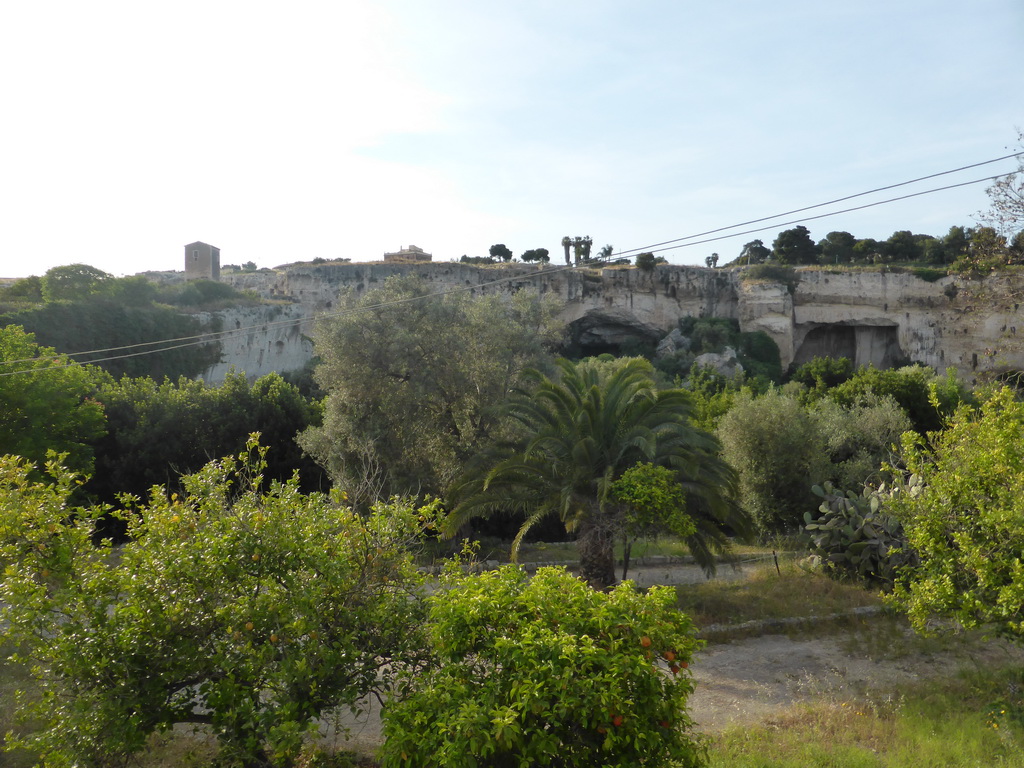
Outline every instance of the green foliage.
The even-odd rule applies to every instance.
[[[47,302],[83,300],[100,290],[102,285],[113,278],[113,276],[96,268],[83,264],[72,264],[52,268],[45,273],[41,282],[41,291],[43,299]]]
[[[802,265],[813,264],[817,262],[818,250],[807,228],[800,224],[791,229],[780,232],[773,243],[772,256],[777,263],[783,265]]]
[[[305,431],[301,444],[358,503],[399,494],[441,494],[469,460],[506,433],[506,421],[499,408],[527,366],[543,364],[546,345],[559,339],[560,326],[556,324],[557,300],[553,295],[542,299],[523,290],[510,297],[492,296],[473,298],[462,292],[438,297],[426,283],[413,276],[394,278],[349,306],[358,310],[320,323],[313,339],[322,362],[314,375],[328,393],[323,426]]]
[[[513,256],[513,252],[503,243],[501,243],[492,245],[489,249],[490,256],[497,261],[503,261],[507,262],[511,260]]]
[[[698,428],[708,432],[714,433],[722,417],[732,408],[736,395],[744,386],[744,380],[730,379],[706,367],[693,365],[683,385],[690,393],[693,409],[691,419]]]
[[[820,264],[848,264],[853,262],[855,257],[854,247],[856,240],[853,235],[845,231],[834,231],[828,233],[825,238],[817,243]]]
[[[705,744],[693,734],[685,703],[694,686],[686,667],[698,645],[689,618],[674,609],[674,590],[658,586],[641,595],[627,582],[607,593],[596,592],[561,569],[543,568],[532,579],[515,567],[507,566],[498,571],[470,577],[449,570],[443,590],[430,598],[429,637],[438,663],[410,680],[411,696],[384,709],[385,744],[382,764],[388,768],[429,766],[511,768],[524,766],[632,768],[636,766],[699,766],[705,762]]]
[[[922,435],[942,428],[946,420],[960,403],[972,403],[973,398],[968,389],[957,380],[951,368],[943,378],[938,377],[933,369],[919,364],[895,369],[880,370],[872,366],[862,367],[848,380],[828,391],[827,396],[846,406],[853,405],[869,393],[879,397],[891,397],[904,409],[911,420],[913,428]]]
[[[711,352],[721,353],[728,347],[734,350],[746,376],[752,379],[764,379],[777,383],[781,380],[782,372],[778,345],[763,331],[741,332],[737,321],[733,319],[704,317],[698,318],[688,316],[680,318],[678,322],[680,332],[689,339],[689,347],[664,356],[655,361],[657,367],[668,375],[678,375],[691,366],[695,355]]]
[[[516,511],[527,517],[515,542],[516,549],[529,528],[550,514],[559,516],[567,530],[577,532],[582,576],[598,589],[614,583],[612,543],[624,530],[621,506],[611,497],[612,484],[633,466],[644,461],[669,468],[686,492],[688,510],[698,528],[686,541],[703,567],[714,568],[713,551],[724,551],[728,545],[723,527],[745,532],[745,521],[728,499],[734,476],[719,459],[717,440],[691,425],[689,393],[681,389],[657,390],[651,364],[640,358],[610,360],[558,361],[558,376],[550,378],[535,370],[527,372],[532,387],[516,391],[510,402],[510,414],[522,428],[523,440],[503,446],[467,472],[453,494],[454,510],[444,529],[451,536],[470,518],[500,511]]]
[[[97,390],[107,377],[99,368],[77,364],[50,348],[37,345],[34,336],[17,326],[10,325],[0,330],[0,453],[21,456],[36,464],[42,464],[50,450],[65,454],[68,466],[79,472],[91,472],[94,456],[91,443],[103,435],[106,429],[103,405],[96,400]]]
[[[521,256],[522,262],[543,262],[545,263],[550,261],[548,249],[543,248],[525,250]]]
[[[740,278],[744,281],[755,281],[776,282],[785,285],[790,293],[794,293],[800,279],[796,272],[792,267],[780,264],[770,263],[752,265],[741,272]]]
[[[841,492],[828,483],[823,486],[815,485],[812,490],[822,500],[817,517],[808,512],[804,516],[806,534],[812,557],[830,575],[841,578],[852,578],[864,582],[870,586],[891,590],[902,568],[917,565],[918,559],[915,552],[909,547],[900,522],[896,517],[885,512],[883,507],[884,491]]]
[[[39,303],[43,301],[42,292],[42,280],[37,276],[30,277],[18,280],[9,285],[0,288],[0,301],[7,303]]]
[[[155,352],[159,344],[129,351],[148,353],[126,357],[117,348],[169,339],[197,338],[206,331],[219,329],[205,327],[195,318],[186,316],[170,308],[156,305],[133,305],[98,294],[80,301],[65,301],[26,308],[0,315],[0,324],[16,324],[35,334],[39,342],[67,354],[99,350],[107,350],[88,356],[80,356],[83,362],[93,361],[116,377],[148,375],[156,378],[199,375],[202,371],[220,360],[220,343],[215,341],[199,345],[181,346],[180,342],[166,345],[176,348]],[[120,285],[119,281],[111,280],[112,285]]]
[[[738,321],[732,319],[708,317],[704,318],[684,318],[693,321],[685,323],[680,319],[680,330],[691,337],[690,350],[696,354],[722,351],[739,333]]]
[[[894,600],[908,611],[911,622],[920,632],[928,629],[931,617],[941,616],[968,628],[984,626],[1019,642],[1024,641],[1024,567],[1020,558],[1024,548],[1024,407],[1007,388],[996,391],[981,407],[980,414],[961,407],[947,430],[932,435],[930,445],[915,435],[904,439],[904,458],[910,491],[897,495],[890,503],[891,512],[902,521],[911,547],[919,553],[922,563],[897,584]]]
[[[950,267],[950,272],[969,277],[982,277],[1004,268],[1011,263],[1015,254],[1010,249],[1006,236],[991,227],[979,227],[968,230],[969,244],[965,252],[961,253]]]
[[[827,476],[841,488],[858,488],[867,483],[874,484],[881,480],[880,471],[883,464],[892,463],[894,448],[899,444],[902,434],[913,427],[908,416],[892,398],[866,395],[861,400],[847,407],[827,398],[811,404],[809,408],[811,416],[816,422],[825,443],[823,447],[832,465]]]
[[[915,267],[912,271],[915,276],[924,281],[929,282],[935,282],[942,278],[947,276],[948,272],[944,269],[924,267]]]
[[[892,399],[868,394],[848,405],[826,400],[804,404],[800,397],[771,389],[759,398],[748,391],[737,396],[733,408],[720,419],[718,433],[723,445],[723,456],[738,472],[741,504],[755,519],[762,534],[787,533],[802,527],[805,513],[814,509],[809,492],[812,485],[829,481],[856,488],[876,479],[884,462],[891,460],[892,448],[912,425],[903,411]]]
[[[816,357],[809,362],[799,366],[791,376],[790,380],[798,382],[813,390],[823,391],[838,386],[852,377],[854,373],[853,363],[847,358]]]
[[[626,470],[610,487],[611,498],[625,507],[624,526],[628,536],[653,536],[665,531],[684,538],[693,535],[696,531],[695,522],[687,512],[685,492],[674,472],[665,467],[642,462]]]
[[[657,265],[667,263],[663,257],[657,256],[651,252],[645,252],[637,255],[634,260],[635,266],[642,271],[649,272],[653,271]]]
[[[830,466],[820,425],[797,399],[772,390],[759,398],[745,392],[738,396],[731,410],[720,419],[718,431],[723,447],[723,457],[737,472],[739,479],[739,498],[743,507],[752,517],[762,533],[790,532],[802,525],[804,511],[809,509],[808,489],[828,476]]]
[[[772,253],[770,249],[765,246],[762,240],[756,239],[745,244],[742,249],[738,258],[726,266],[748,266],[763,263],[771,258]]]
[[[326,483],[317,464],[303,454],[295,439],[298,432],[321,422],[322,409],[319,403],[308,399],[276,373],[266,375],[250,385],[243,373],[230,373],[218,387],[183,378],[159,384],[148,378],[126,378],[106,384],[97,395],[107,414],[109,429],[107,436],[96,444],[96,473],[86,488],[103,502],[114,502],[120,492],[145,497],[152,486],[161,485],[180,492],[179,475],[197,471],[212,457],[236,454],[244,448],[251,432],[260,432],[262,442],[271,449],[265,474],[270,479],[285,481],[298,471],[301,489],[315,491]]]
[[[75,478],[55,464],[48,465],[55,482],[46,486],[30,482],[26,464],[0,459],[0,560],[6,564],[0,588],[0,637],[15,644],[21,661],[31,659],[41,693],[38,703],[23,702],[23,709],[44,724],[40,731],[8,743],[8,748],[31,747],[51,766],[122,764],[144,749],[149,736],[180,723],[206,726],[219,744],[218,766],[290,765],[321,714],[334,706],[354,706],[366,693],[385,692],[402,664],[415,664],[422,653],[420,580],[406,547],[418,534],[425,512],[395,501],[364,518],[322,495],[303,496],[293,482],[261,490],[264,451],[252,442],[240,457],[214,462],[184,480],[184,497],[156,492],[139,515],[123,513],[130,525],[131,540],[115,551],[106,542],[95,548],[91,542],[103,508],[69,510],[68,501]]]
[[[158,300],[171,305],[196,309],[204,308],[232,306],[242,303],[250,303],[254,300],[250,294],[244,293],[227,284],[203,279],[199,279],[160,287]]]
[[[748,377],[778,383],[782,380],[781,356],[778,346],[772,338],[764,331],[740,332],[736,339],[736,349],[739,360]]]

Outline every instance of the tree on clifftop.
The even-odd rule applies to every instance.
[[[502,243],[492,245],[489,249],[489,255],[493,258],[507,262],[511,260],[513,256],[512,252],[504,243]]]
[[[1017,157],[1018,168],[1016,172],[998,178],[986,191],[991,202],[990,208],[977,214],[978,220],[992,227],[1005,237],[1010,238],[1024,229],[1024,153]],[[1018,150],[1024,149],[1024,130],[1018,134]]]
[[[810,236],[809,230],[800,224],[791,229],[780,232],[774,242],[772,251],[773,257],[778,263],[786,265],[800,265],[816,263],[818,253],[816,245]]]

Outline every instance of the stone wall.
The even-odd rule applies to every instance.
[[[226,342],[224,361],[203,376],[216,381],[231,365],[253,377],[282,366],[299,367],[313,354],[308,338],[313,317],[343,308],[347,295],[361,296],[393,275],[415,273],[438,291],[459,289],[477,295],[525,290],[557,294],[563,304],[562,318],[599,348],[601,343],[617,344],[627,337],[649,339],[669,332],[682,316],[711,316],[737,319],[743,331],[764,330],[779,346],[784,366],[823,354],[852,357],[857,364],[894,365],[908,360],[929,364],[942,371],[953,365],[967,379],[1007,370],[1024,369],[1024,326],[1018,311],[1024,292],[1024,279],[1008,276],[972,281],[951,277],[928,283],[909,273],[803,270],[794,292],[779,283],[743,279],[743,271],[663,265],[648,273],[629,267],[595,269],[519,264],[485,267],[458,263],[388,264],[378,262],[361,264],[294,265],[267,272],[222,274],[222,281],[276,301],[275,305],[224,314],[225,328],[249,329]],[[291,318],[291,325],[275,325],[276,319]]]

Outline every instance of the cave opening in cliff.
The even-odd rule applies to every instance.
[[[610,354],[616,356],[652,356],[662,335],[639,323],[633,324],[621,318],[612,319],[594,313],[569,324],[568,342],[563,349],[563,354],[572,359]]]
[[[846,358],[856,366],[872,365],[878,368],[890,368],[905,364],[906,356],[899,345],[898,326],[891,325],[818,324],[808,329],[794,356],[793,366],[797,367],[819,357]]]

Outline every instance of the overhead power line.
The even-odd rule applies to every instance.
[[[776,223],[753,229],[745,230],[724,235],[658,248],[649,249],[648,252],[655,253],[668,250],[672,250],[731,238],[801,223],[868,208],[960,187],[986,182],[1001,178],[1011,174],[1001,174],[993,176],[941,187],[865,204],[836,211]]]
[[[1022,156],[1024,152],[1018,152],[997,158],[967,165],[958,168],[927,175],[910,180],[877,188],[867,191],[849,195],[829,201],[795,209],[770,216],[750,220],[731,225],[657,243],[647,246],[621,251],[622,255],[646,251],[673,243],[702,237],[724,231],[767,221],[835,204],[900,187],[986,165]],[[943,187],[930,191],[940,191],[952,187]],[[970,183],[979,183],[987,178]],[[992,178],[1011,174],[1001,174]],[[786,224],[775,224],[774,226],[783,226]],[[838,211],[834,213],[841,213],[847,211]],[[905,198],[892,198],[896,200]],[[858,210],[856,208],[846,210]]]
[[[458,286],[422,295],[311,316],[257,324],[229,330],[107,348],[59,354],[67,363],[47,367],[53,369],[82,362],[90,364],[146,355],[220,341],[261,329],[292,326],[318,319],[334,318],[512,282],[534,279],[538,274],[549,275],[573,269],[573,265],[548,267],[540,272],[505,277],[469,286]],[[588,265],[607,263],[638,252],[661,252],[708,243],[864,209],[947,190],[986,182],[1013,175],[1016,171],[931,189],[839,210],[699,240],[701,237],[814,209],[982,166],[1022,156],[1023,151],[984,161],[808,206],[642,247],[620,251],[606,258],[590,258]],[[2,366],[55,360],[48,356],[5,361],[0,361]],[[0,373],[0,377],[31,373],[46,369],[27,368]],[[102,354],[119,351],[124,353],[101,358],[79,361],[73,358]]]

